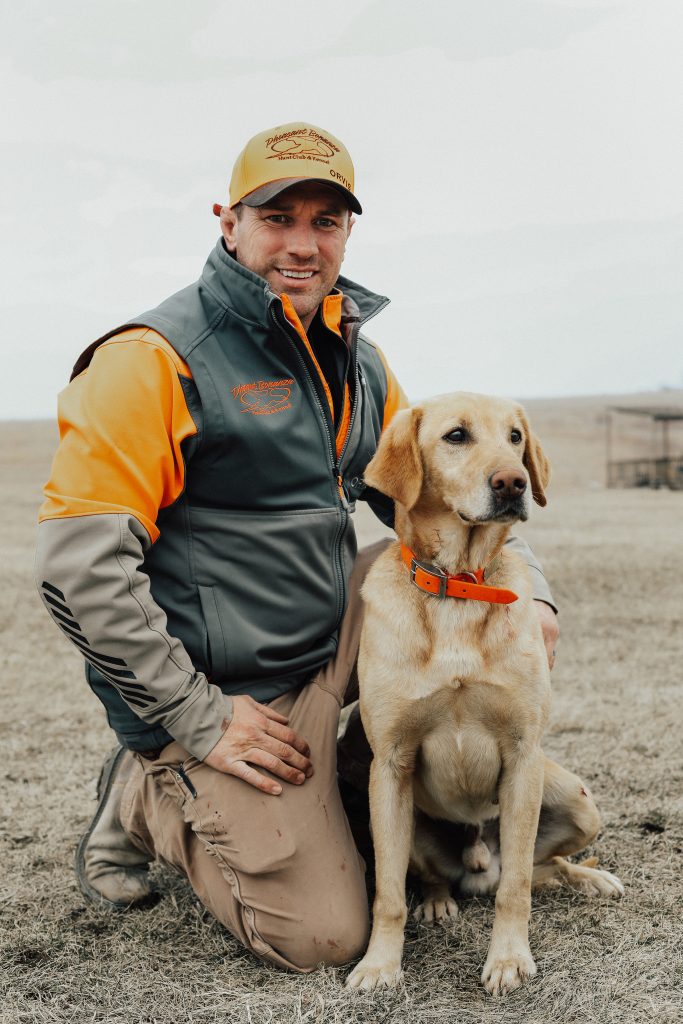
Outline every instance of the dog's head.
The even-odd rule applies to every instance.
[[[550,467],[539,443],[531,431],[523,408],[514,402],[482,395],[459,392],[438,397],[397,413],[382,437],[376,453],[363,474],[366,484],[391,497],[409,511],[420,502],[442,504],[456,513],[464,523],[474,525],[489,522],[509,523],[529,518],[529,490],[537,504],[546,506],[545,489],[549,483]]]

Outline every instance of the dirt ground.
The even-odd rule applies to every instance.
[[[491,900],[463,902],[460,918],[447,928],[408,925],[404,988],[372,997],[346,994],[342,986],[347,970],[320,970],[307,977],[287,975],[257,963],[201,909],[181,879],[158,871],[163,898],[153,909],[109,917],[86,906],[71,871],[74,847],[93,810],[94,780],[112,740],[100,708],[83,681],[81,663],[41,608],[31,578],[35,515],[56,435],[47,423],[0,423],[3,525],[1,610],[2,664],[0,878],[0,1021],[134,1024],[339,1022],[455,1022],[485,1024],[683,1022],[683,826],[681,728],[683,721],[683,520],[683,492],[604,490],[604,400],[593,398],[527,402],[533,423],[554,463],[555,479],[547,509],[536,511],[525,533],[543,562],[561,608],[562,639],[555,672],[553,717],[544,744],[549,754],[581,774],[595,793],[605,824],[590,852],[624,881],[627,896],[620,902],[589,900],[561,889],[534,895],[530,941],[540,971],[528,987],[501,1001],[488,998],[478,983],[494,914]],[[378,532],[364,511],[356,517],[362,542]],[[683,405],[683,392],[666,392],[640,400]]]

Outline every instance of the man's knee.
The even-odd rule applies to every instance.
[[[272,955],[264,954],[275,964],[303,973],[312,972],[318,965],[339,966],[346,964],[363,953],[369,938],[369,908],[364,876],[359,862],[353,863],[346,859],[346,870],[335,872],[332,861],[325,875],[312,878],[301,877],[298,884],[288,884],[275,898],[261,899],[259,909],[245,910],[252,924],[251,933],[256,941],[251,948],[262,957],[267,949]]]
[[[291,941],[279,949],[294,971],[308,973],[320,965],[331,966],[343,966],[362,955],[366,949],[369,938],[370,924],[366,899],[363,909],[357,907],[355,913],[350,913],[348,905],[340,906],[336,915],[313,921],[304,921],[299,924],[296,935],[292,935]]]

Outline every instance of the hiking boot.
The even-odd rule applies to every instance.
[[[149,854],[134,844],[123,828],[120,816],[121,801],[124,788],[136,766],[135,758],[130,751],[119,747],[110,754],[102,767],[97,788],[98,805],[90,826],[78,844],[75,861],[76,878],[83,895],[100,908],[119,911],[157,901],[153,890],[148,875]]]

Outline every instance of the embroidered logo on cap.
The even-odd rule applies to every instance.
[[[341,150],[330,139],[311,128],[302,128],[269,137],[266,141],[265,145],[271,152],[267,159],[285,160],[290,159],[307,159],[318,160],[325,163]]]

